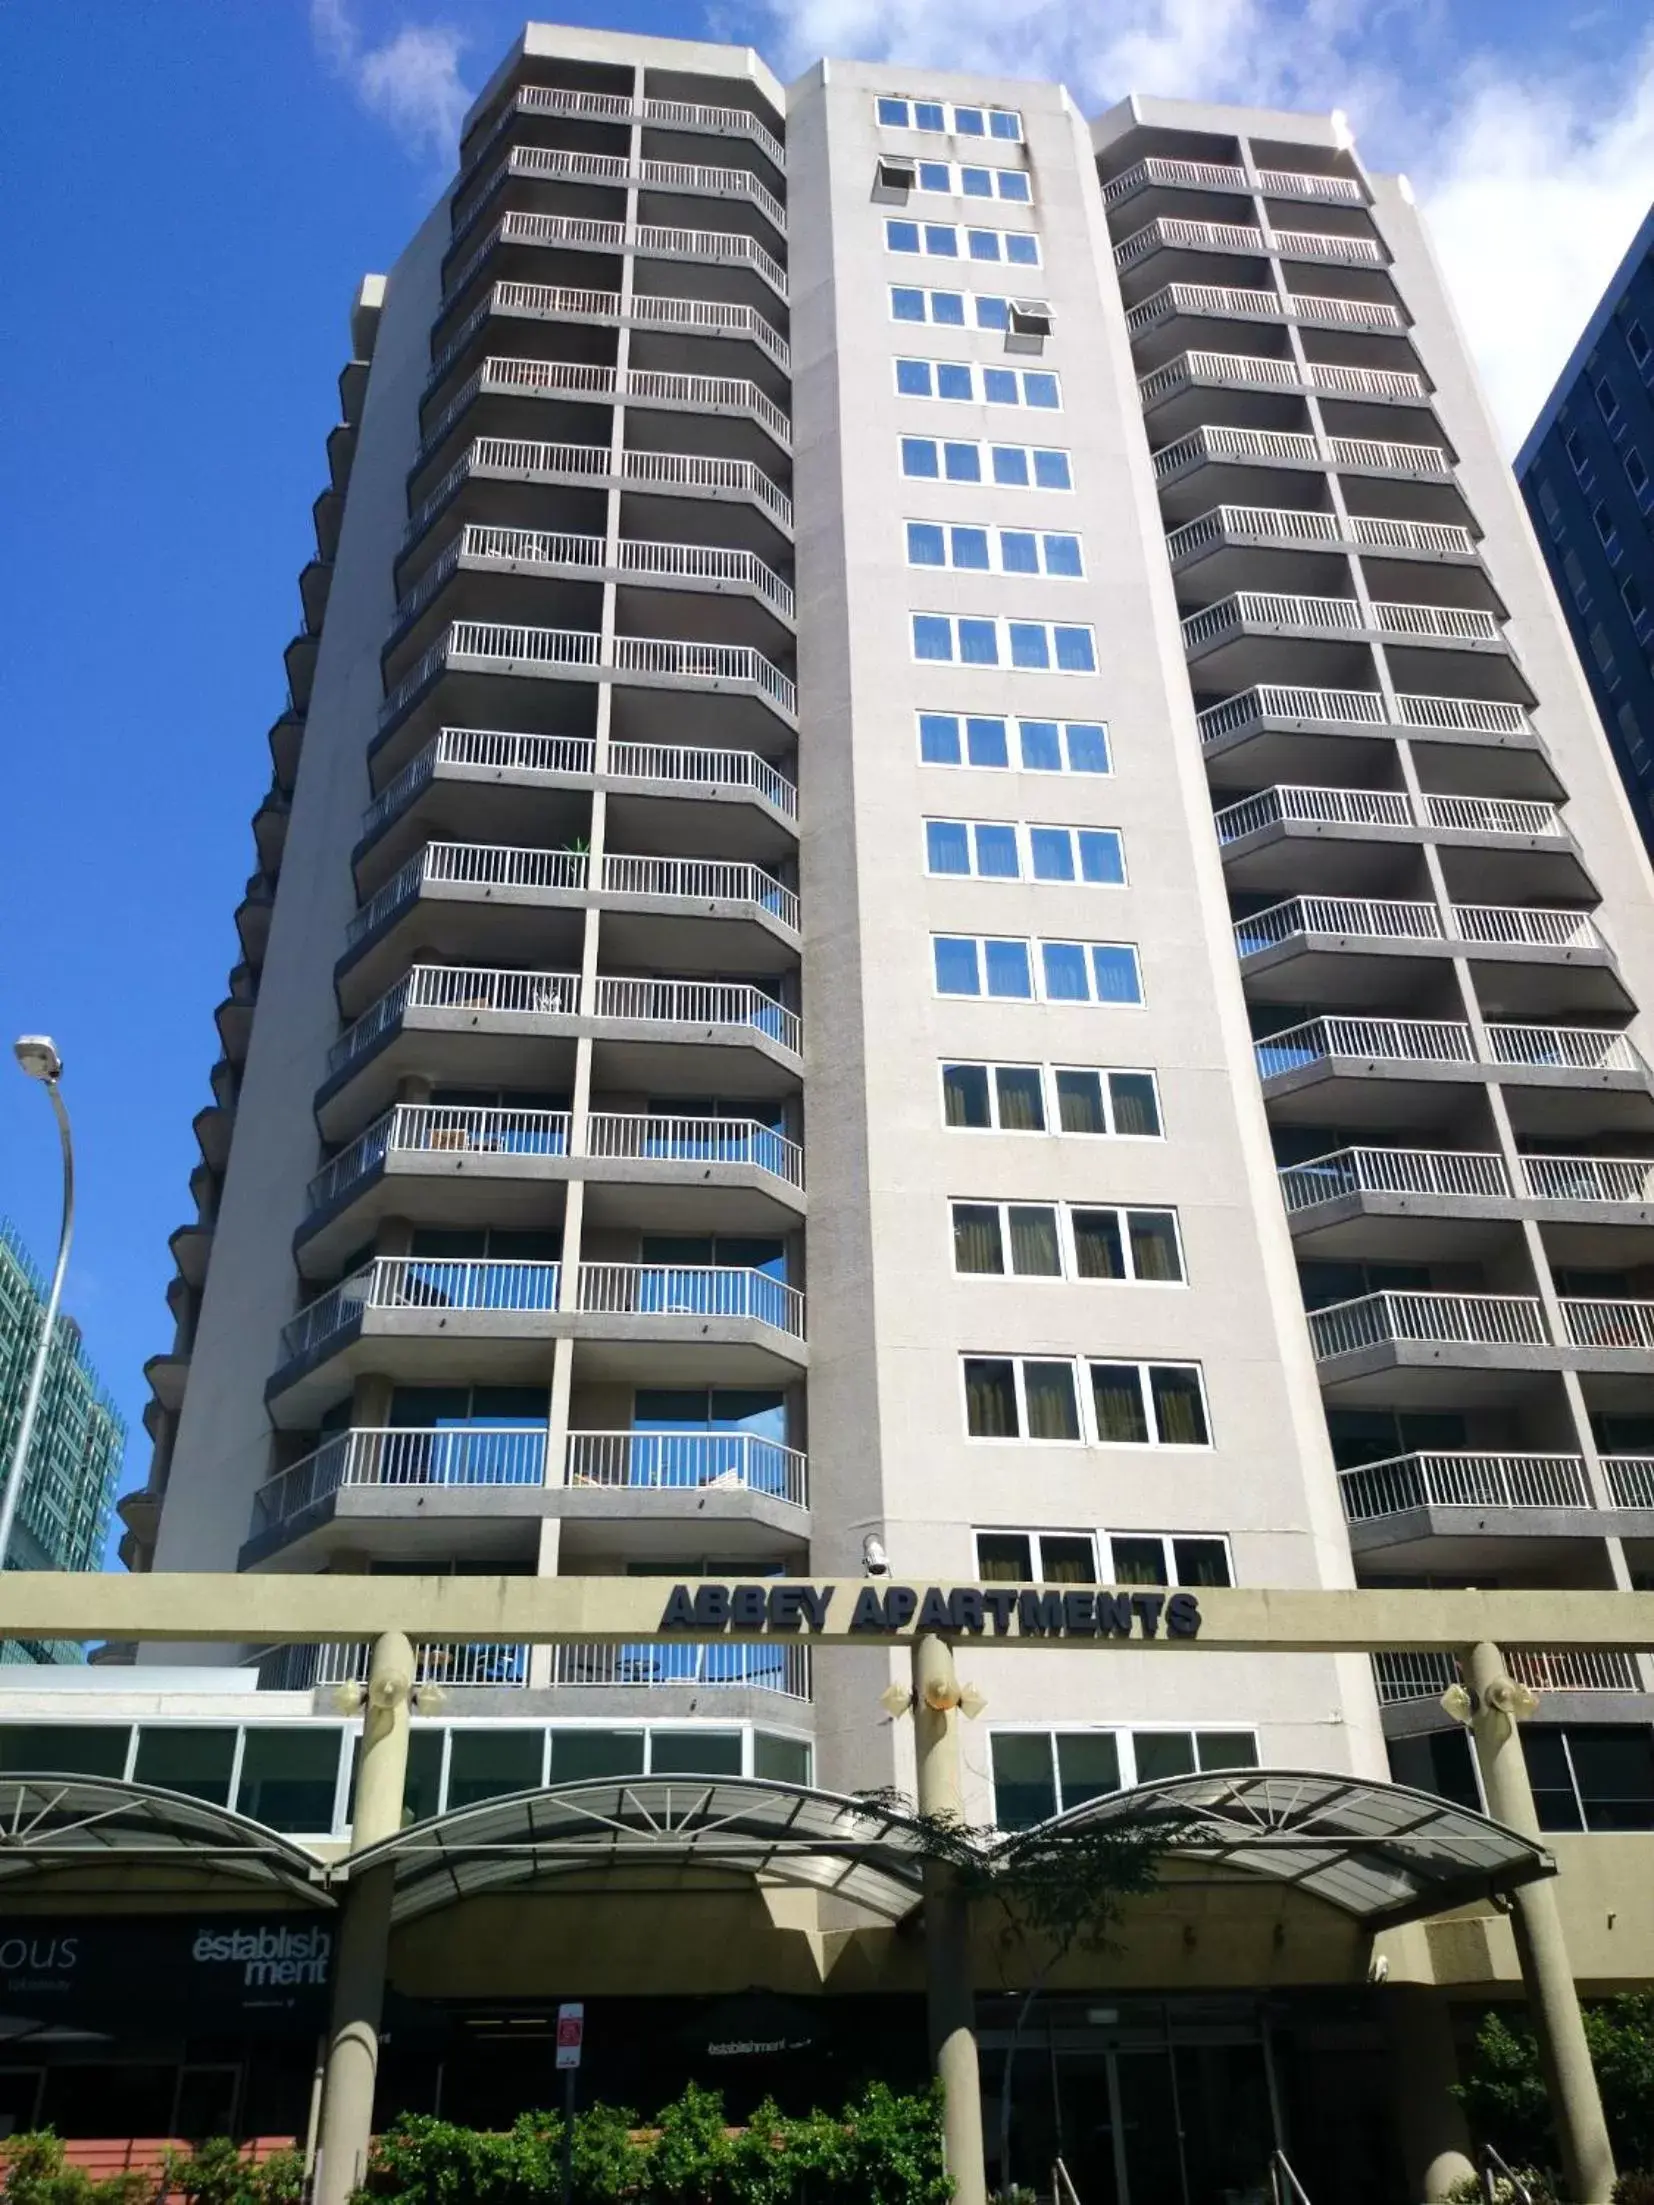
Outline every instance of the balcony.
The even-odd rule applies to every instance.
[[[1512,1191],[1503,1159],[1495,1152],[1369,1147],[1353,1147],[1281,1169],[1278,1175],[1285,1209],[1292,1216],[1360,1196],[1427,1198],[1445,1203],[1468,1201],[1510,1202]]]
[[[1378,689],[1261,682],[1226,695],[1196,711],[1197,725],[1210,776],[1251,790],[1277,782],[1306,781],[1328,771],[1324,737],[1371,746],[1369,766],[1381,780],[1389,778],[1391,758],[1379,749],[1401,733],[1416,745],[1447,746],[1453,753],[1452,772],[1462,787],[1474,779],[1495,794],[1554,801],[1565,795],[1524,705],[1482,697],[1399,694],[1392,711]]]
[[[643,159],[521,144],[512,147],[453,224],[450,252],[462,242],[500,190],[513,181],[560,183],[624,190],[629,187],[676,197],[706,197],[743,199],[761,214],[779,240],[786,240],[787,211],[751,169]]]
[[[1221,389],[1224,393],[1314,395],[1374,404],[1427,408],[1431,405],[1431,389],[1421,374],[1413,371],[1362,367],[1323,361],[1300,362],[1268,355],[1193,349],[1178,354],[1139,379],[1139,397],[1145,415],[1168,420],[1176,413],[1197,414],[1203,393]]]
[[[1379,1292],[1308,1312],[1311,1335],[1317,1358],[1324,1361],[1359,1353],[1371,1347],[1396,1344],[1460,1348],[1543,1348],[1550,1344],[1539,1297],[1416,1291]]]
[[[1597,1207],[1614,1207],[1634,1214],[1629,1221],[1640,1223],[1654,1222],[1654,1159],[1617,1159],[1579,1155],[1546,1156],[1529,1154],[1519,1159],[1524,1193],[1530,1200],[1575,1211]]]
[[[326,1508],[341,1491],[415,1488],[421,1501],[431,1489],[540,1489],[545,1485],[546,1435],[544,1428],[462,1426],[454,1428],[354,1428],[330,1438],[320,1448],[267,1481],[254,1497],[248,1544],[263,1546],[274,1534],[289,1533],[300,1520]]]
[[[1550,976],[1501,971],[1501,994],[1555,992],[1557,964],[1568,968],[1567,994],[1587,1007],[1612,1007],[1621,995],[1606,948],[1589,914],[1577,910],[1511,906],[1437,905],[1433,902],[1304,894],[1235,921],[1234,938],[1252,996],[1259,1000],[1313,1000],[1331,993],[1346,1001],[1374,1000],[1395,987],[1395,957],[1468,955],[1478,964],[1551,967]]]
[[[1633,1299],[1597,1299],[1564,1298],[1559,1302],[1567,1344],[1594,1357],[1616,1358],[1614,1365],[1590,1367],[1617,1367],[1617,1359],[1628,1354],[1643,1356],[1654,1350],[1654,1301]]]
[[[765,315],[747,304],[639,293],[631,297],[601,288],[536,283],[516,280],[496,282],[431,362],[422,394],[422,404],[429,400],[492,318],[659,331],[690,338],[754,343],[785,376],[791,370],[788,342]]]
[[[442,1642],[415,1647],[414,1682],[446,1688],[522,1689],[529,1682],[529,1648],[522,1644]],[[340,1644],[297,1644],[270,1650],[258,1660],[258,1685],[262,1690],[307,1691],[367,1680],[371,1648],[367,1642]]]
[[[1582,1458],[1573,1455],[1457,1452],[1406,1454],[1342,1471],[1338,1476],[1346,1520],[1353,1525],[1428,1509],[1527,1512],[1591,1511],[1595,1506]]]
[[[747,460],[647,450],[627,450],[615,456],[611,447],[478,436],[413,512],[400,541],[403,554],[415,544],[470,479],[534,486],[616,486],[674,498],[701,498],[757,505],[787,535],[792,529],[792,502],[757,465]]]
[[[796,1450],[749,1433],[654,1433],[626,1432],[569,1432],[564,1479],[570,1487],[591,1487],[635,1493],[639,1490],[704,1493],[735,1488],[760,1494],[801,1510],[809,1506],[806,1457]]]
[[[1654,1457],[1606,1455],[1601,1458],[1615,1505],[1626,1510],[1654,1511]]]
[[[1358,1555],[1382,1553],[1386,1569],[1427,1572],[1462,1571],[1472,1579],[1508,1568],[1532,1568],[1537,1554],[1577,1566],[1592,1547],[1625,1528],[1617,1515],[1598,1506],[1583,1460],[1574,1454],[1460,1451],[1411,1453],[1341,1471],[1339,1483],[1352,1549]]]
[[[1541,1694],[1604,1693],[1640,1693],[1643,1688],[1635,1656],[1609,1649],[1506,1649],[1506,1670],[1514,1680]],[[1374,1654],[1372,1660],[1379,1701],[1384,1707],[1419,1700],[1435,1700],[1458,1679],[1457,1665],[1447,1653]]]
[[[1385,1290],[1306,1312],[1310,1338],[1324,1392],[1331,1406],[1458,1411],[1487,1407],[1518,1414],[1525,1399],[1571,1361],[1552,1341],[1539,1296],[1423,1290]]]
[[[1380,553],[1386,560],[1402,558],[1450,564],[1478,563],[1477,543],[1467,528],[1453,524],[1352,515],[1343,517],[1318,509],[1221,505],[1169,533],[1165,544],[1175,571],[1228,552],[1269,551],[1316,554]]]
[[[1311,471],[1377,477],[1398,482],[1454,483],[1454,464],[1450,452],[1441,445],[1206,424],[1153,452],[1154,473],[1163,497],[1209,466],[1220,465],[1255,472],[1260,490],[1268,486],[1268,476],[1281,471]]]
[[[1186,650],[1191,658],[1243,631],[1311,639],[1356,634],[1387,638],[1404,638],[1410,643],[1444,643],[1458,646],[1506,648],[1499,623],[1491,613],[1473,609],[1375,600],[1366,608],[1354,597],[1240,591],[1185,618],[1181,623]]]
[[[694,1693],[715,1689],[759,1691],[806,1703],[811,1697],[810,1648],[801,1644],[767,1642],[751,1644],[643,1644],[639,1645],[567,1644],[553,1648],[553,1686],[629,1691],[691,1688]]]
[[[1406,338],[1409,323],[1399,307],[1387,302],[1291,293],[1284,299],[1273,290],[1200,283],[1173,282],[1127,310],[1126,323],[1129,336],[1144,354],[1159,349],[1149,341],[1166,335],[1178,349],[1178,324],[1191,320],[1262,322],[1370,334],[1388,340]]]
[[[640,258],[699,263],[752,271],[775,297],[784,302],[787,297],[787,273],[756,239],[738,231],[668,226],[514,211],[503,216],[449,282],[436,314],[439,322],[452,311],[490,256],[498,250],[519,247],[598,252],[610,256],[629,251]]]
[[[1333,265],[1381,268],[1387,264],[1384,250],[1375,238],[1329,233],[1277,230],[1272,227],[1163,216],[1146,224],[1113,248],[1115,270],[1123,276],[1164,250],[1184,250],[1202,254],[1281,258]]]
[[[531,85],[520,87],[465,163],[454,188],[456,199],[467,190],[500,137],[522,117],[546,115],[629,125],[634,122],[671,131],[742,138],[754,144],[780,173],[785,171],[785,151],[779,140],[752,112],[739,108]]]
[[[1592,886],[1559,810],[1548,803],[1501,797],[1425,793],[1416,797],[1404,790],[1289,784],[1261,790],[1215,812],[1214,823],[1228,878],[1236,890],[1275,892],[1288,888],[1360,887],[1387,874],[1398,847],[1434,842],[1462,853],[1456,868],[1522,893],[1589,896]]]

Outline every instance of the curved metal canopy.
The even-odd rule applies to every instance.
[[[161,1880],[167,1870],[185,1870],[189,1896],[199,1896],[219,1882],[281,1891],[321,1907],[333,1904],[323,1886],[323,1865],[316,1855],[266,1826],[211,1803],[153,1787],[111,1778],[31,1773],[0,1776],[0,1884],[66,1872],[120,1870],[124,1880],[152,1892],[166,1887]]]
[[[700,1776],[592,1780],[502,1797],[419,1822],[338,1864],[335,1881],[387,1864],[394,1868],[394,1919],[406,1920],[475,1894],[584,1871],[624,1870],[734,1873],[832,1892],[891,1922],[903,1919],[921,1896],[921,1854],[910,1824],[879,1805],[777,1781]]]
[[[1174,1860],[1199,1862],[1300,1888],[1354,1916],[1370,1931],[1441,1913],[1555,1873],[1555,1859],[1542,1845],[1478,1814],[1409,1787],[1320,1772],[1249,1769],[1177,1777],[1094,1798],[1047,1823],[1047,1829],[1113,1826],[1160,1829],[1172,1840]]]

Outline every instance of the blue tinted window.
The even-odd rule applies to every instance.
[[[978,968],[977,944],[974,939],[939,936],[932,941],[936,987],[941,994],[976,996],[982,992]]]
[[[1020,726],[1022,764],[1027,771],[1062,771],[1062,758],[1057,723],[1022,719]]]
[[[1067,671],[1096,672],[1093,635],[1088,628],[1058,626],[1055,631],[1056,655],[1058,668]]]
[[[1043,943],[1041,949],[1045,993],[1048,999],[1060,1001],[1083,1001],[1089,999],[1090,991],[1083,946],[1070,943]]]
[[[921,756],[924,762],[954,764],[960,763],[959,719],[950,715],[920,714]]]
[[[1015,831],[1010,825],[994,824],[979,824],[975,830],[978,873],[987,878],[1018,878],[1020,871]]]
[[[993,197],[993,180],[990,170],[968,166],[961,169],[961,183],[963,195],[984,198]]]
[[[989,995],[1028,999],[1032,994],[1032,983],[1027,944],[1019,940],[989,940],[985,944]]]
[[[1015,140],[1020,139],[1020,130],[1017,115],[1006,111],[990,111],[989,116],[990,133],[996,138]]]
[[[1124,883],[1123,852],[1120,837],[1112,831],[1087,829],[1078,832],[1082,879],[1091,883],[1115,885]]]
[[[943,132],[946,127],[944,111],[940,102],[914,102],[914,115],[916,127],[924,131]]]
[[[1000,536],[1002,563],[1006,572],[1037,573],[1039,569],[1037,540],[1031,531],[1002,530]]]
[[[1078,723],[1070,725],[1067,731],[1069,762],[1072,771],[1106,774],[1111,770],[1106,729],[1098,724]]]
[[[967,831],[963,823],[947,821],[929,821],[926,825],[927,865],[930,872],[936,874],[966,875],[971,871]]]
[[[965,107],[955,107],[955,129],[958,135],[985,135],[985,125],[983,113],[980,109]]]
[[[925,225],[926,250],[934,257],[958,257],[957,231],[950,225]]]
[[[986,329],[1003,330],[1008,327],[1009,305],[1005,299],[982,295],[976,299],[976,318],[978,326]]]
[[[973,717],[966,720],[966,739],[968,760],[971,766],[1005,768],[1009,765],[1006,725],[1002,719]]]
[[[973,398],[972,377],[970,365],[959,363],[936,363],[937,396],[945,400],[968,401]]]
[[[1054,410],[1060,408],[1060,396],[1058,380],[1054,374],[1030,371],[1023,376],[1024,401],[1028,406]]]
[[[994,446],[992,450],[993,478],[996,483],[1008,486],[1027,486],[1029,479],[1027,454],[1022,448],[1011,446],[1006,447]]]
[[[934,478],[939,476],[938,448],[934,440],[904,437],[901,442],[903,473],[909,477]]]
[[[988,572],[990,566],[988,534],[984,528],[956,527],[951,530],[952,564],[956,567]]]
[[[1081,577],[1083,571],[1078,537],[1070,534],[1046,534],[1043,538],[1046,573],[1067,577]]]
[[[953,654],[951,623],[946,617],[915,614],[912,619],[912,630],[915,655],[922,660],[947,662],[952,660]]]
[[[931,396],[932,380],[930,363],[920,360],[898,359],[896,363],[897,390],[904,395]]]
[[[998,172],[999,196],[1005,200],[1026,203],[1031,199],[1030,180],[1025,173],[1018,170],[1003,169]]]
[[[944,446],[945,470],[948,480],[978,483],[981,479],[981,466],[980,455],[975,444],[949,443]]]
[[[937,325],[952,326],[965,326],[965,303],[962,295],[954,292],[939,291],[931,294],[931,309],[932,319]]]
[[[909,522],[907,526],[907,551],[909,564],[941,567],[946,564],[943,528],[936,524]]]
[[[985,400],[990,403],[1014,405],[1019,402],[1018,378],[1014,371],[989,367],[983,370]]]
[[[908,124],[908,104],[905,100],[885,97],[881,97],[877,102],[877,118],[882,125],[905,128]]]
[[[1012,621],[1009,625],[1011,660],[1016,667],[1026,669],[1041,669],[1050,666],[1050,641],[1043,624]]]
[[[912,221],[887,219],[885,224],[887,247],[890,251],[917,254],[920,250],[920,239],[919,226]]]
[[[1010,263],[1025,265],[1039,265],[1038,239],[1031,233],[1007,232],[1005,238],[1005,257]]]
[[[958,623],[959,637],[959,656],[963,664],[993,665],[999,662],[998,638],[995,623],[991,620],[969,619],[961,618]]]
[[[925,294],[922,289],[903,287],[892,287],[890,294],[893,317],[902,321],[921,323],[926,320]]]
[[[1098,1001],[1138,1004],[1142,1000],[1141,984],[1136,952],[1130,945],[1094,945],[1091,953]]]
[[[1053,489],[1071,489],[1071,478],[1067,454],[1059,451],[1042,450],[1034,453],[1034,479],[1039,487]]]
[[[1000,256],[999,233],[991,230],[969,230],[967,234],[970,257],[976,261],[998,261]]]
[[[1030,845],[1034,878],[1041,880],[1070,881],[1075,878],[1072,839],[1068,830],[1048,827],[1031,827],[1030,832]]]
[[[949,193],[951,186],[949,166],[944,162],[931,162],[921,161],[918,165],[918,176],[920,188],[932,192]]]

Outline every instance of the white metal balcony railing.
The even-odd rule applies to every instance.
[[[1601,951],[1607,946],[1589,914],[1573,909],[1452,904],[1447,907],[1447,923],[1452,938],[1474,946],[1550,948]]]
[[[1549,1345],[1542,1301],[1536,1296],[1491,1295],[1413,1290],[1378,1292],[1307,1312],[1315,1356],[1324,1361],[1382,1345],[1417,1344],[1475,1347],[1541,1347]]]
[[[1198,464],[1221,459],[1261,464],[1357,470],[1452,479],[1452,456],[1441,446],[1387,440],[1205,424],[1153,452],[1153,465],[1157,479],[1164,482]]]
[[[1585,1350],[1647,1352],[1654,1349],[1654,1301],[1638,1299],[1587,1299],[1570,1297],[1559,1300],[1567,1346]]]
[[[758,866],[743,862],[609,855],[600,860],[594,884],[589,857],[580,852],[445,842],[428,844],[353,916],[345,937],[350,947],[366,939],[430,886],[578,893],[594,885],[598,893],[624,899],[688,901],[746,905],[766,913],[795,934],[799,926],[798,896]]]
[[[1286,548],[1355,548],[1473,556],[1477,545],[1469,530],[1456,524],[1397,520],[1356,515],[1341,517],[1323,510],[1221,505],[1166,535],[1167,552],[1174,564],[1196,552],[1227,543],[1264,544]]]
[[[306,1194],[306,1215],[324,1210],[393,1155],[442,1154],[553,1157],[567,1156],[571,1120],[568,1111],[440,1104],[398,1104],[372,1124],[310,1181]]]
[[[411,802],[443,766],[473,769],[527,779],[541,774],[558,778],[587,778],[597,774],[597,747],[593,739],[445,727],[386,787],[364,813],[361,839],[366,842]],[[797,817],[797,788],[767,760],[753,752],[611,742],[604,770],[604,780],[681,784],[692,788],[752,789],[790,820]]]
[[[1112,254],[1117,271],[1124,273],[1163,248],[1311,260],[1344,265],[1384,267],[1384,250],[1375,238],[1276,229],[1268,227],[1161,216],[1116,245]]]
[[[765,1271],[739,1266],[671,1266],[598,1262],[579,1266],[576,1305],[580,1313],[631,1317],[680,1316],[754,1321],[800,1340],[804,1335],[804,1298],[800,1291]]]
[[[500,137],[520,115],[549,114],[625,124],[634,122],[672,130],[751,138],[778,171],[785,172],[785,151],[772,132],[750,111],[694,102],[634,98],[629,95],[569,90],[559,87],[521,86],[461,170],[455,186],[455,197],[462,195]]]
[[[799,897],[757,865],[741,862],[613,854],[603,858],[597,884],[600,893],[612,897],[660,900],[664,899],[747,905],[765,913],[795,934],[799,926]]]
[[[1494,1064],[1533,1069],[1647,1074],[1648,1067],[1628,1035],[1611,1029],[1485,1022]]]
[[[1490,1058],[1479,1061],[1471,1028],[1463,1022],[1336,1016],[1316,1018],[1254,1041],[1254,1052],[1260,1076],[1266,1080],[1320,1062],[1473,1064],[1484,1060],[1495,1066],[1539,1070],[1622,1072],[1647,1076],[1647,1066],[1627,1036],[1609,1029],[1514,1025],[1486,1021]]]
[[[1566,1454],[1422,1452],[1388,1458],[1341,1471],[1339,1481],[1346,1519],[1352,1523],[1372,1521],[1428,1507],[1468,1507],[1525,1510],[1593,1509],[1595,1505],[1581,1457]]]
[[[1147,409],[1174,392],[1202,385],[1238,384],[1253,389],[1280,389],[1359,399],[1404,400],[1428,406],[1431,394],[1423,376],[1411,371],[1367,368],[1323,361],[1300,362],[1264,355],[1227,353],[1193,347],[1138,379],[1141,404]]]
[[[570,568],[598,575],[610,569],[625,576],[746,585],[789,622],[794,614],[793,590],[751,551],[700,544],[621,538],[611,547],[603,535],[547,531],[471,523],[460,530],[395,608],[389,633],[393,640],[428,606],[454,571],[467,562],[506,571]]]
[[[1113,205],[1142,189],[1157,185],[1250,194],[1255,188],[1267,196],[1308,198],[1348,204],[1365,204],[1364,190],[1354,178],[1270,169],[1255,170],[1256,187],[1245,169],[1238,166],[1149,156],[1107,183],[1102,191],[1105,205]]]
[[[529,1650],[526,1644],[441,1642],[416,1645],[414,1668],[415,1683],[490,1688],[520,1688],[527,1685]],[[257,1657],[261,1689],[304,1690],[366,1680],[371,1650],[366,1642],[348,1644],[290,1645]]]
[[[1432,1196],[1451,1198],[1510,1198],[1511,1190],[1503,1159],[1494,1152],[1431,1151],[1396,1148],[1353,1147],[1280,1169],[1278,1176],[1285,1207],[1290,1215],[1356,1194]]]
[[[358,1427],[335,1435],[309,1455],[273,1476],[255,1495],[250,1535],[257,1538],[276,1530],[344,1488],[459,1487],[537,1487],[545,1482],[547,1434],[545,1428],[477,1426],[444,1428]]]
[[[1654,1510],[1654,1457],[1645,1456],[1604,1455],[1600,1459],[1607,1477],[1611,1496],[1615,1505],[1622,1508]]]
[[[620,221],[526,213],[507,213],[499,220],[460,269],[449,280],[438,308],[438,321],[450,312],[487,259],[498,247],[516,245],[559,247],[722,264],[747,265],[756,271],[781,300],[787,298],[787,274],[758,242],[741,232],[626,223]]]
[[[1517,906],[1449,905],[1443,913],[1434,903],[1363,898],[1297,896],[1235,922],[1233,930],[1239,956],[1245,958],[1295,938],[1314,936],[1384,940],[1438,940],[1482,947],[1600,950],[1605,945],[1589,915],[1575,910]]]
[[[1525,1193],[1532,1199],[1580,1204],[1596,1203],[1645,1205],[1654,1200],[1654,1159],[1618,1159],[1583,1156],[1524,1155],[1520,1161]]]
[[[448,668],[519,675],[587,668],[680,681],[699,680],[754,688],[790,719],[796,712],[796,685],[753,646],[615,635],[605,648],[596,629],[557,629],[466,620],[453,622],[379,708],[379,728],[387,728]]]
[[[1196,715],[1203,742],[1209,743],[1226,734],[1271,720],[1365,727],[1396,725],[1408,730],[1519,736],[1533,732],[1528,716],[1522,706],[1497,700],[1401,694],[1396,698],[1396,722],[1389,722],[1383,696],[1376,690],[1260,684],[1203,709]]]
[[[557,1308],[561,1267],[558,1262],[508,1259],[448,1259],[406,1256],[379,1256],[300,1311],[281,1331],[284,1363],[313,1354],[329,1340],[358,1324],[367,1311],[440,1311],[502,1315],[550,1311]]]
[[[800,1190],[804,1184],[802,1148],[775,1129],[756,1120],[594,1112],[587,1117],[585,1151],[590,1157],[620,1160],[756,1166]]]
[[[1187,616],[1181,624],[1186,647],[1193,649],[1247,628],[1300,629],[1322,634],[1375,633],[1421,640],[1497,643],[1503,639],[1495,616],[1482,610],[1373,600],[1368,609],[1353,597],[1241,591]]]
[[[645,329],[756,342],[783,372],[791,372],[789,343],[757,308],[731,302],[642,294],[631,297],[598,287],[545,284],[501,279],[490,288],[454,334],[433,357],[422,391],[422,403],[436,390],[490,318],[496,315],[518,319],[626,324]]]
[[[669,1686],[766,1690],[801,1702],[810,1698],[810,1649],[803,1645],[772,1642],[744,1644],[565,1644],[553,1648],[552,1685],[573,1687],[654,1688]]]
[[[485,436],[476,438],[414,512],[402,532],[401,550],[408,550],[473,475],[483,479],[517,477],[536,482],[583,482],[609,479],[667,491],[716,492],[726,490],[750,496],[790,531],[792,524],[792,502],[752,461],[634,449],[615,455],[610,447]]]
[[[564,1482],[571,1486],[665,1490],[744,1489],[802,1508],[808,1506],[807,1458],[800,1451],[747,1432],[593,1432],[569,1432]]]
[[[1126,321],[1129,335],[1136,336],[1180,315],[1296,322],[1401,334],[1409,326],[1400,308],[1390,303],[1290,293],[1284,302],[1275,291],[1205,284],[1172,283],[1128,311]]]
[[[1428,828],[1530,839],[1566,839],[1567,831],[1557,807],[1543,802],[1493,797],[1424,795],[1421,806],[1405,791],[1348,789],[1331,786],[1284,784],[1260,791],[1213,814],[1220,845],[1226,846],[1277,824],[1309,824],[1358,828]]]
[[[632,403],[677,411],[744,414],[757,421],[783,450],[790,449],[791,424],[787,416],[757,384],[746,378],[638,368],[621,369],[607,364],[491,355],[466,379],[423,437],[411,471],[417,473],[441,447],[456,422],[477,400],[488,396],[591,399],[599,403]]]
[[[1506,1668],[1513,1679],[1537,1692],[1636,1692],[1642,1689],[1635,1656],[1614,1650],[1505,1648]],[[1456,1662],[1446,1653],[1379,1653],[1371,1656],[1377,1693],[1381,1705],[1436,1699],[1459,1679]]]
[[[468,234],[498,191],[512,178],[627,187],[691,195],[747,199],[759,210],[783,239],[787,231],[786,211],[751,169],[654,160],[530,145],[513,146],[452,229],[450,251]]]
[[[413,1010],[463,1014],[472,1025],[487,1017],[510,1021],[543,1017],[571,1018],[581,1014],[581,980],[578,974],[495,968],[414,965],[409,974],[348,1028],[328,1053],[329,1075],[343,1071]],[[598,977],[589,1014],[600,1019],[693,1028],[699,1035],[716,1028],[748,1028],[797,1055],[802,1043],[799,1015],[751,984],[650,978]]]

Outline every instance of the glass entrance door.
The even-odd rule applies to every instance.
[[[1053,2060],[1058,2103],[1057,2145],[1081,2205],[1254,2205],[1267,2197],[1268,2161],[1275,2144],[1267,2074],[1261,2045],[1253,2041],[1100,2050],[1058,2049]]]

